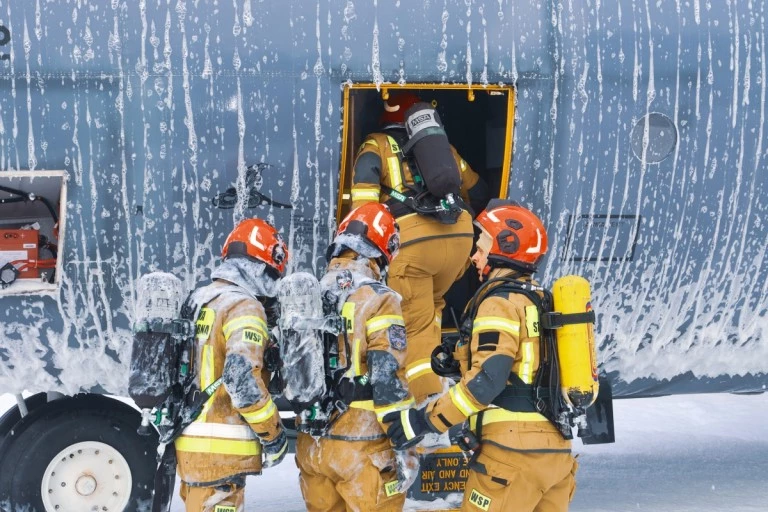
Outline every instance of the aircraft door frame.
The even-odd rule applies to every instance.
[[[484,107],[487,111],[478,113],[473,125],[480,125],[480,121],[489,119],[488,111],[495,115],[491,108],[492,102],[499,103],[499,96],[505,97],[503,103],[504,108],[501,114],[503,121],[503,143],[498,142],[497,147],[503,144],[503,149],[490,150],[486,147],[485,152],[495,154],[495,160],[501,154],[501,167],[494,171],[494,183],[496,187],[491,188],[491,197],[507,197],[509,180],[511,175],[516,94],[513,85],[487,85],[487,86],[459,84],[416,83],[403,86],[392,84],[377,86],[372,83],[344,84],[343,91],[341,152],[336,211],[337,224],[348,211],[351,202],[350,193],[352,169],[357,151],[365,136],[378,128],[376,121],[381,110],[382,100],[387,98],[392,91],[414,91],[427,100],[428,92],[444,99],[449,98],[450,106],[468,107],[457,103],[462,99],[466,104]],[[441,112],[451,142],[477,172],[482,175],[489,170],[480,168],[476,159],[463,154],[460,137],[452,137],[450,110],[448,116]],[[455,128],[462,123],[454,116],[453,123]],[[364,110],[374,108],[374,116]],[[486,146],[494,142],[485,137]],[[438,112],[442,108],[438,103]],[[490,133],[490,129],[486,128],[486,133]]]

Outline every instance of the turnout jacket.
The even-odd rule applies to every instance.
[[[243,289],[223,280],[216,280],[202,290],[203,294],[214,297],[201,307],[196,322],[196,346],[195,377],[201,390],[221,379],[221,384],[205,405],[199,417],[185,429],[175,443],[178,461],[178,474],[183,481],[195,485],[210,485],[225,481],[236,476],[261,473],[262,462],[260,441],[272,441],[282,428],[278,411],[267,390],[268,375],[263,370],[263,356],[268,334],[265,310],[261,303]]]
[[[400,146],[395,137],[387,133],[373,133],[368,135],[359,149],[353,170],[351,196],[353,209],[368,202],[385,202],[390,196],[380,188],[382,184],[387,186],[399,192],[408,192],[407,186],[415,186],[413,174],[407,161],[403,160]],[[470,201],[470,190],[478,184],[479,176],[451,145],[452,154],[461,173],[461,196],[468,204]]]
[[[343,304],[341,313],[346,325],[350,352],[347,353],[343,334],[338,337],[340,367],[350,364],[344,379],[354,380],[360,385],[370,384],[370,396],[350,402],[348,410],[341,415],[332,426],[326,437],[338,440],[362,441],[380,439],[386,437],[381,421],[384,415],[390,412],[407,408],[413,404],[404,375],[404,365],[406,349],[406,336],[399,295],[385,285],[378,282],[378,275],[369,265],[361,266],[357,255],[351,251],[346,251],[341,255],[331,260],[328,267],[327,274],[348,270],[357,274],[355,282],[364,274],[364,283],[347,296]]]
[[[532,407],[521,407],[517,410],[508,410],[493,404],[505,388],[514,383],[529,385],[534,383],[540,364],[539,312],[537,307],[523,294],[505,291],[501,296],[489,292],[500,284],[491,286],[482,299],[473,322],[471,342],[467,345],[457,346],[455,356],[461,365],[462,379],[447,393],[427,406],[427,417],[435,429],[441,432],[468,419],[472,430],[478,435],[480,441],[513,451],[570,452],[571,445],[547,419]],[[488,277],[513,277],[513,271],[505,269],[497,269]],[[529,276],[521,276],[519,280],[534,283]]]

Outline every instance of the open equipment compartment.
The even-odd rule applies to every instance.
[[[0,171],[0,296],[21,294],[54,293],[59,287],[62,264],[61,257],[65,226],[64,206],[66,202],[66,191],[67,175],[65,171]]]

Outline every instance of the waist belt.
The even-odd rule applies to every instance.
[[[347,378],[345,378],[340,380],[336,387],[337,396],[346,404],[350,404],[357,401],[365,401],[373,399],[373,391],[370,382],[363,384]]]
[[[513,384],[508,384],[504,389],[491,403],[507,411],[520,412],[539,412],[535,405],[534,397],[535,395],[533,385],[518,383]]]
[[[390,199],[384,202],[389,208],[391,213],[395,219],[402,217],[409,214],[416,213],[404,204],[400,202],[393,199]]]

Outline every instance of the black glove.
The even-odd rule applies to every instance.
[[[473,452],[479,448],[480,444],[475,434],[467,428],[463,428],[450,438],[451,444],[459,447],[464,452]]]
[[[387,430],[387,434],[396,450],[403,450],[415,445],[420,441],[426,433],[433,432],[438,432],[432,426],[428,420],[424,409],[408,409],[401,411],[394,411],[384,416],[382,421],[390,424]]]
[[[263,467],[268,468],[275,466],[283,460],[288,451],[288,441],[284,430],[281,429],[279,434],[272,441],[261,441],[264,456]]]

